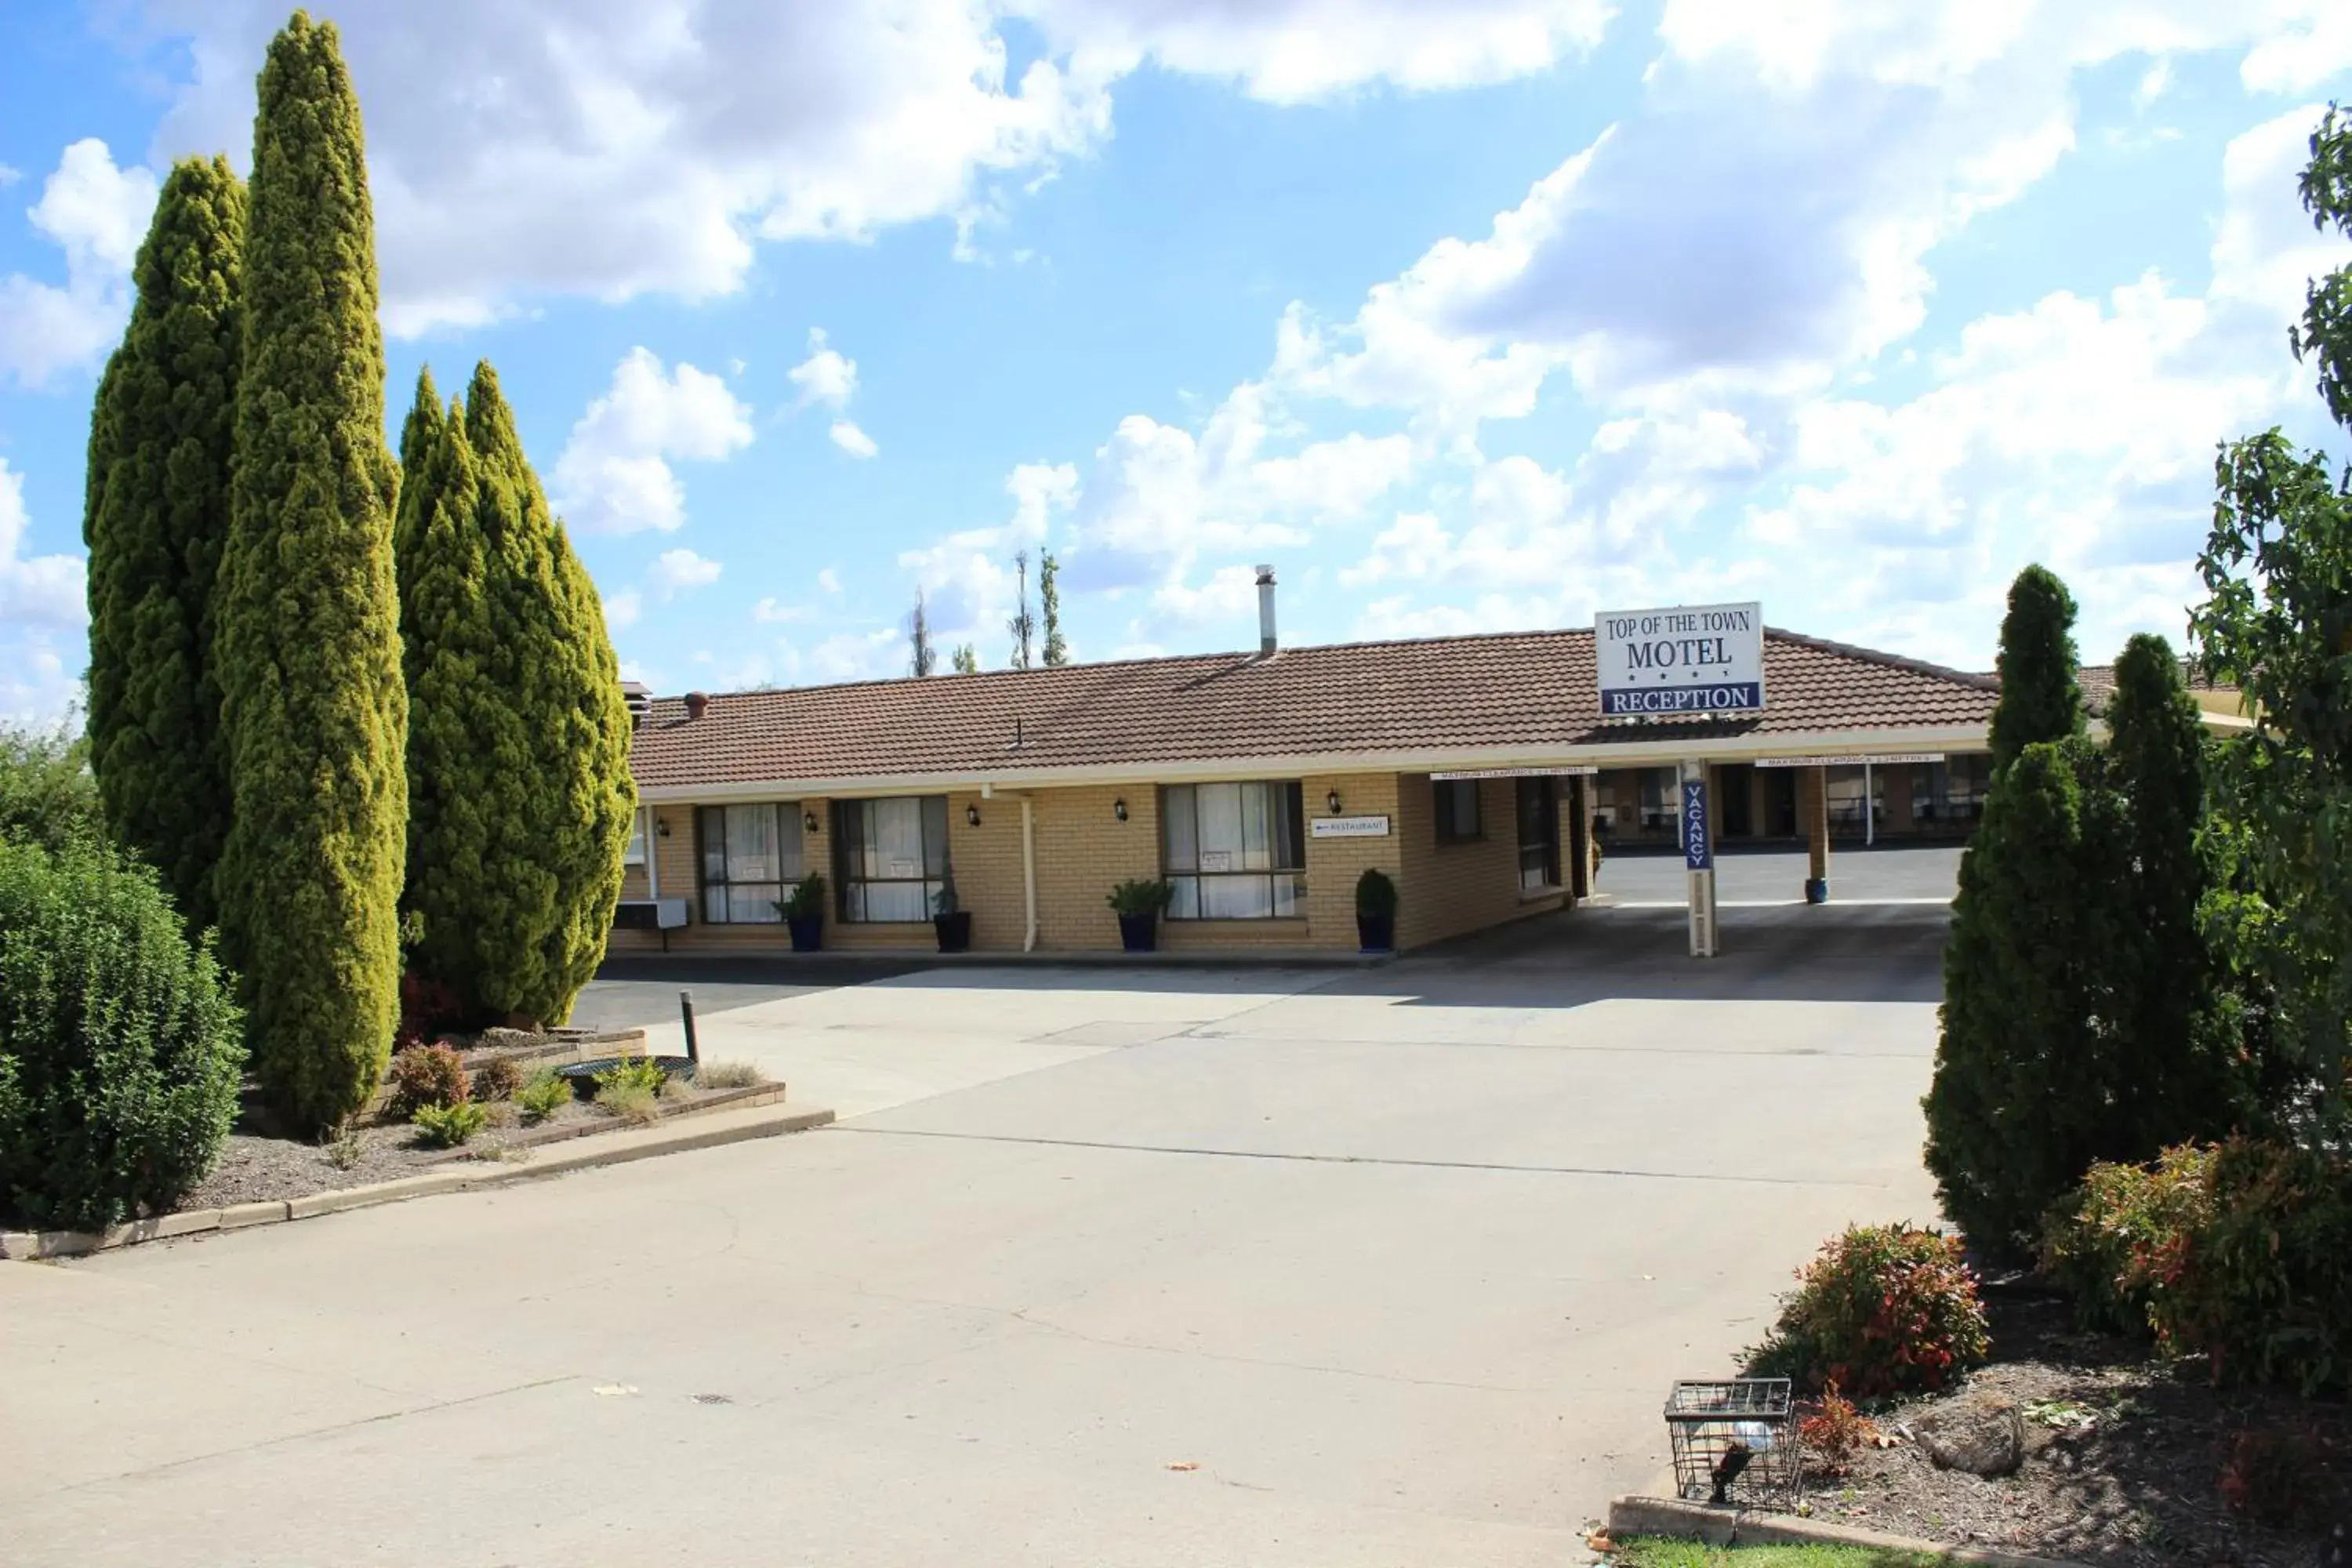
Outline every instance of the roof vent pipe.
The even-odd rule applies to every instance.
[[[1277,641],[1275,600],[1276,584],[1275,567],[1270,564],[1260,564],[1255,567],[1260,624],[1260,651],[1262,655],[1270,655],[1277,649]]]
[[[684,697],[688,721],[700,720],[707,712],[710,700],[709,694],[698,691],[690,691]]]

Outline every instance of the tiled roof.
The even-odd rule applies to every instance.
[[[1580,744],[1984,725],[1997,692],[1990,679],[1788,633],[1768,630],[1764,653],[1769,710],[1753,718],[1700,722],[1603,723],[1599,712],[1592,632],[1583,629],[1286,648],[1273,656],[1218,654],[711,695],[700,718],[688,718],[685,699],[659,698],[634,736],[632,767],[646,788],[916,775],[961,775],[1271,758],[1318,757],[1526,749],[1530,754]]]
[[[2113,665],[2082,666],[2078,671],[2078,683],[2084,694],[2086,708],[2094,714],[2103,713],[2115,692],[2116,676]],[[2237,689],[2233,685],[2215,682],[2205,677],[2194,660],[2182,659],[2180,663],[2184,681],[2191,691],[2233,692]]]

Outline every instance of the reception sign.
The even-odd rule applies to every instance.
[[[1600,614],[1595,619],[1595,640],[1601,711],[1604,717],[1646,717],[1754,712],[1764,709],[1763,627],[1759,604],[1747,603]]]

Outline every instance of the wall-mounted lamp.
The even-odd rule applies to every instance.
[[[1115,799],[1113,807],[1115,818],[1118,821],[1125,822],[1129,819],[1129,809],[1123,797]]]
[[[973,827],[979,826],[982,821],[981,815],[976,805],[967,805],[966,815],[968,825]]]
[[[1327,793],[1327,804],[1329,813],[1335,816],[1339,815],[1341,809],[1341,796],[1336,789]]]
[[[655,818],[655,829],[657,837],[666,838],[671,836],[671,826],[667,817],[657,815]]]
[[[803,813],[803,826],[806,832],[813,835],[818,832],[820,826],[817,815],[813,810]]]

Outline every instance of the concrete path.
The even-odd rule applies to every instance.
[[[1829,879],[1832,903],[1948,901],[1956,892],[1961,845],[1899,845],[1875,847],[1836,846],[1831,857]],[[1809,864],[1805,850],[1778,847],[1765,850],[1724,850],[1716,857],[1718,902],[1800,903]],[[1686,898],[1686,871],[1679,851],[1625,851],[1603,860],[1597,889],[1622,901],[1683,903]]]
[[[1918,1153],[1940,910],[1754,910],[1739,957],[1692,966],[1665,912],[1583,911],[1385,970],[1339,976],[938,972],[716,1010],[704,1032],[808,1085],[862,1093],[866,1110],[835,1131],[55,1266],[0,1266],[0,1493],[12,1568],[180,1563],[687,1564],[1554,1564],[1583,1559],[1579,1531],[1616,1492],[1651,1485],[1664,1457],[1658,1408],[1672,1377],[1719,1372],[1762,1328],[1791,1267],[1844,1222],[1928,1215]]]

